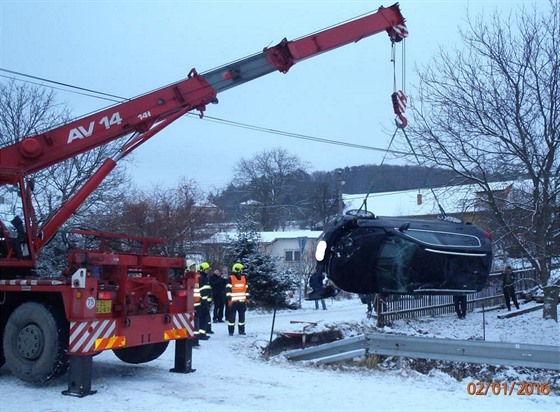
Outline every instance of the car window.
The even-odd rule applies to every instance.
[[[404,232],[405,235],[427,244],[434,245],[452,247],[480,247],[481,245],[480,241],[476,236],[446,232],[410,229]]]

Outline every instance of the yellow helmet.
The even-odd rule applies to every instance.
[[[210,266],[208,262],[202,262],[199,267],[200,271],[203,271],[210,268]]]
[[[235,273],[241,273],[243,271],[244,267],[244,265],[240,263],[235,263],[232,268],[232,272]]]

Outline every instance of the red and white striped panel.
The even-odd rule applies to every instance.
[[[116,320],[94,320],[96,321],[70,322],[69,352],[74,353],[85,353],[95,351],[95,341],[99,338],[105,339],[114,336],[114,332],[116,327]]]
[[[181,313],[177,314],[172,314],[172,322],[176,329],[180,329],[185,328],[190,336],[194,336],[194,319],[190,313]]]
[[[405,113],[407,104],[407,96],[402,91],[398,91],[397,93],[398,103],[400,111],[400,113]]]
[[[403,24],[398,24],[400,25],[393,26],[393,30],[403,39],[407,37],[409,33],[407,27]]]

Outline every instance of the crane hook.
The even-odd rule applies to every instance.
[[[407,98],[404,92],[398,91],[399,92],[394,92],[391,96],[394,112],[399,120],[395,119],[396,126],[399,128],[403,128],[407,126],[408,122],[404,115],[406,108]]]

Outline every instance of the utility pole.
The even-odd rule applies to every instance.
[[[338,206],[337,211],[338,215],[343,215],[343,210],[344,206],[342,198],[342,187],[345,183],[342,178],[342,170],[338,168],[337,172],[338,176],[337,189],[337,198]]]
[[[298,237],[298,243],[300,250],[300,259],[299,270],[300,268],[299,275],[299,300],[298,298],[299,307],[301,310],[302,304],[303,292],[303,288],[304,270],[304,263],[303,259],[307,240],[307,237]]]

